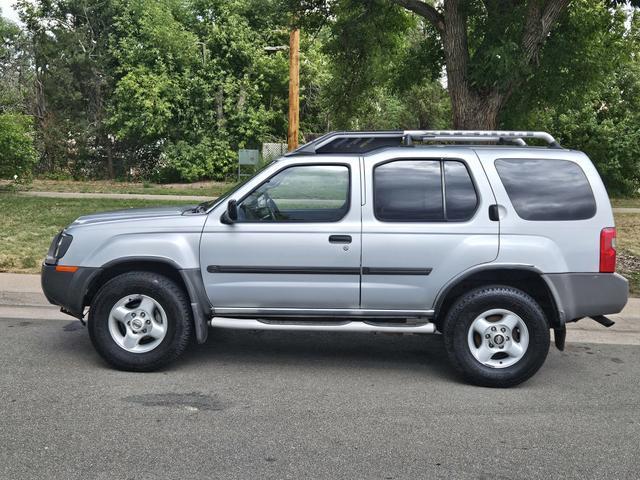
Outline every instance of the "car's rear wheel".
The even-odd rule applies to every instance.
[[[136,371],[153,371],[174,360],[184,351],[190,340],[192,333],[192,323],[188,300],[183,290],[172,280],[164,276],[150,272],[130,272],[118,276],[105,283],[95,296],[90,309],[88,326],[91,340],[98,353],[111,365],[118,369]]]
[[[510,387],[523,382],[532,376],[543,364],[548,353],[550,340],[549,327],[543,311],[533,298],[516,288],[505,286],[488,286],[476,289],[459,298],[446,315],[443,325],[443,332],[448,356],[455,367],[470,382],[479,385],[493,387]]]

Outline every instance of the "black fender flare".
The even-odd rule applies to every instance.
[[[491,263],[474,266],[468,269],[455,276],[440,289],[433,304],[434,316],[437,316],[448,294],[459,284],[473,275],[494,270],[517,270],[530,272],[540,277],[546,285],[553,300],[558,319],[559,328],[563,327],[566,322],[566,317],[560,296],[555,286],[543,272],[533,265],[508,263],[501,264],[497,263]]]
[[[183,283],[189,298],[193,316],[196,339],[198,343],[204,343],[208,335],[208,323],[211,313],[211,306],[205,288],[200,268],[183,268],[174,261],[166,257],[148,256],[129,256],[115,259],[106,263],[100,267],[101,272],[124,264],[162,264],[171,268],[178,274]]]

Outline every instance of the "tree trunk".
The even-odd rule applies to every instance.
[[[496,130],[498,123],[498,117],[501,110],[508,97],[506,93],[504,94],[494,93],[487,95],[482,95],[465,89],[461,92],[458,92],[456,96],[451,95],[454,128],[464,130]]]
[[[107,170],[109,179],[114,180],[115,178],[115,171],[113,159],[113,152],[111,142],[109,135],[105,135],[104,143],[106,152],[107,166]]]
[[[444,53],[449,92],[452,104],[454,129],[496,129],[499,114],[522,78],[518,78],[486,90],[478,90],[469,85],[468,73],[470,60],[467,29],[468,25],[465,9],[465,0],[444,0],[441,12],[434,6],[424,0],[391,0],[395,3],[431,22],[441,36]],[[528,0],[523,36],[521,40],[522,58],[525,64],[535,64],[541,49],[554,25],[571,0]],[[491,2],[491,8],[504,8],[500,2]],[[486,1],[485,8],[489,9]]]

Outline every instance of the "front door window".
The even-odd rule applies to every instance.
[[[343,165],[306,165],[288,167],[275,175],[258,187],[238,204],[238,222],[335,222],[341,220],[349,210],[349,168]]]

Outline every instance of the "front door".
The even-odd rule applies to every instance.
[[[238,203],[238,220],[231,224],[220,222],[227,203],[217,207],[210,213],[202,235],[200,257],[205,287],[211,302],[218,314],[286,314],[323,312],[334,309],[353,309],[359,307],[361,228],[360,173],[358,158],[333,158],[329,160],[300,164],[294,158],[282,160],[267,169],[230,197]]]
[[[424,148],[407,151],[397,158],[389,160],[388,155],[376,154],[365,158],[365,189],[367,196],[363,211],[362,308],[430,310],[440,289],[459,274],[474,266],[492,261],[497,257],[499,244],[499,222],[490,220],[488,211],[495,198],[479,160],[474,152],[465,149],[455,152]]]

